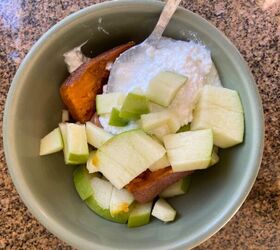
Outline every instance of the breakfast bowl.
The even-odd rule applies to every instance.
[[[156,23],[163,6],[159,1],[134,1],[112,1],[89,7],[71,15],[60,22],[43,35],[30,51],[19,68],[10,88],[5,108],[3,133],[5,154],[10,174],[18,192],[29,210],[47,229],[69,244],[79,249],[188,249],[201,243],[210,237],[229,221],[243,203],[254,183],[261,161],[264,135],[262,106],[256,85],[248,67],[239,52],[221,32],[201,17],[182,8],[178,8],[167,28],[164,35],[175,39],[200,41],[210,49],[212,57],[224,86],[238,91],[244,109],[245,125],[245,136],[242,144],[220,152],[220,163],[206,170],[196,171],[192,176],[191,185],[187,195],[171,199],[170,203],[176,208],[178,215],[174,222],[167,224],[154,220],[144,227],[130,229],[123,225],[107,221],[91,212],[78,196],[73,183],[73,167],[65,166],[62,154],[54,154],[47,157],[39,157],[40,139],[60,122],[63,105],[59,93],[60,86],[68,74],[62,54],[87,41],[83,49],[85,54],[92,57],[115,46],[130,41],[141,42],[149,35]]]

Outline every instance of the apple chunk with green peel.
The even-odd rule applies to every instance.
[[[163,146],[146,134],[141,130],[134,130],[125,132],[113,137],[98,149],[93,160],[94,164],[100,171],[116,188],[120,189],[123,187],[136,177],[143,172],[150,166],[161,158],[166,152]]]
[[[63,141],[64,147],[63,146],[65,164],[67,164],[76,165],[85,163],[87,160],[89,152],[88,151],[88,146],[86,141],[84,141],[85,137],[84,133],[84,129],[83,125],[79,125],[71,123],[60,123],[59,126]],[[77,137],[76,133],[82,135]],[[76,126],[81,126],[77,128]],[[74,130],[71,129],[74,127]],[[69,127],[68,129],[66,128]]]
[[[93,177],[91,180],[91,184],[92,190],[93,192],[91,196],[85,200],[87,206],[97,214],[105,219],[115,222],[121,223],[123,224],[127,222],[127,217],[122,216],[118,216],[112,217],[110,211],[110,205],[112,197],[113,190],[114,188],[112,184],[108,181],[101,179],[102,178]]]
[[[74,165],[80,164],[81,163],[69,160],[69,154],[67,144],[68,144],[67,140],[66,129],[66,123],[61,123],[60,122],[59,127],[63,141],[64,148],[63,146],[64,158],[65,164],[69,164]]]
[[[164,222],[170,222],[174,220],[176,216],[176,212],[174,208],[168,203],[163,199],[161,197],[155,204],[152,211],[152,215],[158,219]]]
[[[59,129],[60,128],[56,128],[40,140],[40,153],[41,157],[43,155],[51,154],[59,151],[63,149],[63,143],[61,133]]]
[[[167,107],[172,101],[179,89],[186,83],[187,79],[186,77],[172,72],[165,71],[161,72],[157,75],[150,81],[149,86],[147,91],[147,95],[150,100],[160,105]]]
[[[129,93],[126,97],[120,111],[119,115],[122,119],[123,118],[131,120],[137,120],[140,118],[141,114],[144,114],[149,113],[149,103],[147,97],[143,95],[141,95],[134,93]]]
[[[153,203],[152,202],[148,202],[143,204],[139,203],[134,204],[131,210],[128,220],[128,227],[137,227],[145,225],[149,223],[150,221],[150,217]]]
[[[97,126],[91,122],[86,122],[86,134],[88,143],[96,148],[98,148],[112,137],[112,136],[114,136],[107,132],[103,129]]]
[[[180,124],[178,119],[175,114],[174,114],[170,111],[166,110],[158,112],[141,115],[141,121],[140,119],[141,126],[144,131],[152,133],[154,129],[156,129],[164,125],[167,125],[169,129],[168,133],[174,133],[180,128]]]
[[[97,174],[93,175],[90,175],[87,170],[84,166],[79,166],[81,167],[76,168],[73,173],[73,179],[75,187],[79,195],[82,200],[86,200],[88,198],[93,194],[93,190],[91,184],[91,179],[93,176],[97,176]]]
[[[227,148],[233,146],[242,142],[243,141],[244,127],[244,120],[243,113],[239,112],[230,111],[220,107],[212,105],[210,105],[207,107],[195,110],[194,114],[194,118],[191,124],[191,130],[197,130],[201,129],[210,128],[213,130],[213,134],[214,144],[219,147],[223,148]]]
[[[119,114],[120,114],[120,111],[118,110],[119,109],[113,108],[110,116],[109,125],[114,126],[121,127],[126,126],[129,122],[129,120],[124,118],[121,118]]]
[[[96,107],[97,113],[98,115],[111,113],[112,109],[118,107],[122,105],[125,98],[125,96],[124,94],[119,92],[114,92],[116,93],[108,93],[96,96]]]
[[[66,146],[69,153],[69,160],[71,161],[78,162],[81,164],[86,162],[88,158],[89,154],[89,151],[87,142],[87,138],[86,134],[85,125],[81,125],[72,123],[66,123],[66,130],[67,144]]]
[[[202,90],[200,94],[199,100],[197,106],[198,109],[204,107],[208,107],[206,106],[212,105],[224,108],[225,109],[231,111],[243,113],[243,109],[240,98],[237,91],[221,87],[217,87],[208,85],[205,85]]]
[[[130,207],[134,200],[133,195],[125,189],[120,189],[120,190],[114,187],[113,189],[111,198],[110,203],[110,213],[113,218],[119,217],[117,218],[122,218],[122,220],[127,221],[129,216],[130,208]]]
[[[206,129],[202,130],[183,132],[175,134],[168,135],[163,138],[165,147],[167,151],[168,158],[171,164],[172,168],[174,172],[187,171],[199,169],[203,169],[208,167],[211,159],[212,150],[213,146],[213,134],[211,129]]]
[[[159,194],[160,197],[165,198],[169,198],[180,195],[184,194],[188,191],[190,183],[190,176],[186,176],[175,183],[171,185],[164,190]]]
[[[201,129],[210,128],[213,130],[214,144],[219,147],[224,148],[230,147],[240,143],[243,141],[244,129],[244,117],[243,110],[240,99],[236,91],[224,88],[211,86],[205,86],[202,91],[200,95],[198,103],[193,115],[193,120],[191,124],[191,130],[197,130]]]

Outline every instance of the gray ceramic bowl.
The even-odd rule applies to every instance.
[[[239,91],[245,111],[246,134],[244,144],[221,152],[221,160],[218,165],[207,170],[198,172],[193,176],[190,190],[187,195],[173,199],[171,202],[177,210],[179,215],[176,222],[166,225],[156,220],[146,226],[130,230],[126,226],[109,222],[92,213],[79,198],[72,183],[72,167],[64,166],[62,154],[56,154],[45,157],[38,157],[39,139],[56,126],[60,120],[62,105],[58,91],[60,85],[67,75],[66,67],[63,61],[63,53],[89,39],[89,44],[85,48],[89,54],[91,47],[95,54],[129,40],[141,41],[151,32],[161,11],[163,4],[156,1],[135,1],[114,1],[89,7],[68,17],[49,30],[33,47],[21,65],[13,81],[7,100],[4,119],[4,142],[6,158],[13,181],[27,207],[46,228],[66,242],[80,249],[173,249],[190,248],[204,241],[216,232],[231,218],[241,205],[250,191],[258,172],[263,148],[263,119],[261,103],[255,83],[246,64],[236,49],[225,36],[209,23],[192,12],[179,8],[164,34],[177,39],[193,38],[193,33],[210,48],[222,80],[225,86]],[[102,18],[102,25],[109,35],[98,29],[100,18]]]

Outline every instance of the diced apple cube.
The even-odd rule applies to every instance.
[[[165,110],[165,111],[158,112],[141,115],[141,126],[144,131],[148,132],[152,131],[152,130],[162,126],[163,125],[167,124],[170,129],[170,133],[174,133],[175,132],[179,129],[180,125],[178,119],[175,114],[174,114],[170,111]]]
[[[208,167],[211,159],[211,155],[213,146],[213,135],[211,129],[204,129],[206,130],[192,131],[185,132],[174,134],[168,135],[163,138],[165,147],[166,147],[168,158],[171,164],[172,168],[174,172],[187,171],[206,168]]]
[[[120,215],[124,216],[128,219],[129,214],[129,210],[130,206],[134,200],[134,198],[132,194],[130,193],[125,189],[120,189],[113,188],[112,196],[110,202],[110,212],[112,217],[120,216]]]
[[[167,155],[166,153],[163,157],[149,167],[149,170],[153,172],[154,171],[156,171],[163,168],[170,166],[170,163],[168,159]]]
[[[81,164],[86,162],[88,158],[89,154],[89,150],[88,147],[86,134],[85,125],[80,125],[72,123],[66,123],[66,131],[67,143],[66,148],[67,146],[67,151],[69,154],[69,161],[78,162]]]
[[[204,107],[205,108],[209,107],[209,105],[212,105],[220,107],[230,111],[240,112],[243,113],[243,110],[241,102],[237,91],[221,87],[217,87],[208,85],[205,85],[202,90],[200,94],[199,100],[196,108],[199,109]]]
[[[63,141],[63,143],[64,147],[63,145],[64,158],[65,164],[69,164],[76,165],[81,163],[75,161],[69,160],[69,154],[67,144],[68,144],[66,130],[66,123],[60,123],[59,126]]]
[[[128,220],[128,227],[137,227],[148,224],[150,221],[150,216],[152,208],[152,202],[142,204],[138,203],[134,205],[130,213]]]
[[[114,136],[107,132],[103,129],[99,127],[98,127],[91,122],[87,122],[86,125],[86,134],[88,143],[95,147],[96,148],[98,148],[111,138]]]
[[[163,106],[167,107],[171,102],[180,88],[182,87],[185,82],[186,84],[187,78],[184,76],[180,75],[176,73],[165,71],[166,72],[161,72],[157,75],[150,81],[147,93],[148,98],[152,101]]]
[[[140,118],[141,114],[144,114],[149,113],[149,103],[147,97],[145,96],[133,93],[129,93],[126,97],[122,106],[120,112],[119,116],[130,120],[136,120]]]
[[[59,151],[63,149],[63,143],[61,133],[58,127],[41,139],[40,144],[40,155],[45,155],[54,153]]]
[[[93,163],[114,186],[120,189],[126,185],[132,180],[144,171],[155,162],[159,160],[166,152],[164,147],[140,130],[133,130],[115,136],[99,148],[94,158]]]
[[[172,206],[163,199],[161,197],[155,204],[152,211],[152,215],[160,220],[164,222],[170,222],[174,220],[176,216],[176,212]]]
[[[159,196],[163,198],[169,198],[184,194],[186,193],[189,187],[190,183],[190,176],[186,176],[175,183],[166,188],[165,190],[161,192]]]
[[[195,109],[194,116],[191,126],[191,130],[198,130],[202,129],[211,128],[213,131],[214,144],[219,147],[224,148],[230,147],[240,143],[243,141],[244,127],[244,120],[243,113],[240,112],[230,111],[220,107],[219,106],[209,105],[210,106],[199,109]]]
[[[120,113],[118,109],[114,108],[113,108],[110,116],[109,125],[114,126],[121,127],[126,126],[129,122],[129,120],[124,118],[122,118],[119,116],[119,112]]]
[[[98,95],[96,97],[96,110],[98,115],[104,114],[111,113],[112,109],[116,107],[118,107],[122,105],[125,98],[125,96],[124,94],[119,92],[114,92],[116,93],[109,93]]]

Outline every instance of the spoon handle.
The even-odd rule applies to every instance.
[[[151,43],[156,43],[161,37],[164,31],[170,20],[177,8],[181,0],[167,0],[159,19],[153,31],[150,35],[146,40],[146,42]]]

